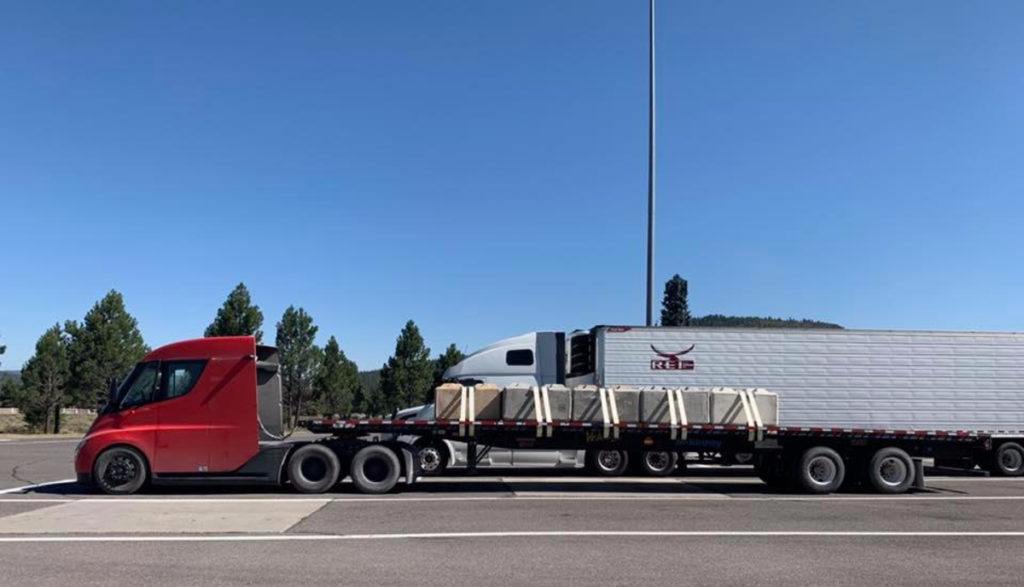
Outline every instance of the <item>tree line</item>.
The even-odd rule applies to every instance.
[[[397,337],[394,352],[378,371],[360,372],[356,363],[347,357],[336,336],[330,335],[322,348],[315,343],[319,329],[304,308],[289,306],[276,324],[274,344],[279,352],[283,399],[287,419],[293,423],[299,416],[312,414],[345,415],[356,413],[380,415],[431,401],[431,390],[441,381],[444,371],[465,357],[454,343],[433,359],[416,324],[409,319]],[[0,383],[0,405],[20,408],[31,426],[45,432],[58,431],[61,407],[96,407],[107,398],[110,383],[119,381],[149,350],[134,318],[127,310],[122,295],[113,289],[95,304],[80,321],[71,320],[51,326],[38,339],[33,356],[23,366],[20,381],[9,378]],[[688,282],[677,274],[665,283],[660,322],[662,326],[842,328],[836,324],[809,320],[713,315],[691,317],[688,305]],[[208,336],[250,335],[262,343],[264,315],[243,283],[239,283],[229,294],[203,335]],[[0,345],[0,356],[7,349]]]
[[[357,364],[347,357],[336,336],[331,335],[322,348],[314,343],[319,329],[304,308],[289,306],[276,324],[274,345],[278,348],[285,415],[291,421],[304,414],[386,414],[400,408],[425,403],[445,369],[463,359],[463,353],[453,344],[433,359],[416,324],[410,319],[398,335],[394,353],[381,368],[378,385],[364,385]],[[20,408],[31,427],[44,432],[58,432],[61,407],[98,407],[107,397],[110,384],[118,381],[150,350],[140,333],[136,319],[127,311],[122,294],[112,290],[92,307],[81,322],[72,320],[51,326],[38,339],[33,356],[24,364],[20,381],[6,378],[0,386],[0,405]],[[242,282],[230,293],[203,334],[209,336],[251,335],[262,343],[264,315]]]

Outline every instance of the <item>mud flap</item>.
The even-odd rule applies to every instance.
[[[404,467],[405,477],[405,485],[413,485],[419,478],[418,463],[414,448],[406,446],[401,446],[400,451]]]

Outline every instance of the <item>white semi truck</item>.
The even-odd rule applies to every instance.
[[[598,326],[569,333],[534,332],[498,341],[472,354],[446,372],[446,379],[469,385],[478,383],[542,385],[563,385],[765,388],[779,395],[779,429],[793,432],[832,430],[834,450],[866,440],[851,441],[850,434],[891,434],[895,436],[980,435],[991,440],[955,450],[924,448],[914,454],[935,457],[937,465],[968,468],[978,465],[995,474],[1015,476],[1024,474],[1024,333],[856,330],[836,329],[785,329]],[[698,447],[734,463],[735,455],[749,455],[749,444],[713,441]],[[782,451],[762,453],[757,460],[761,476],[771,477],[787,465]],[[861,450],[847,450],[843,457],[848,463],[865,457]],[[864,469],[854,462],[851,471]]]

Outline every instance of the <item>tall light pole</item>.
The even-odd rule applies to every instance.
[[[647,248],[646,320],[646,326],[653,326],[654,276],[654,238],[655,206],[655,0],[649,0],[649,101],[648,174]]]

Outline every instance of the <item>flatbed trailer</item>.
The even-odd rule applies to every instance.
[[[621,474],[633,454],[653,474],[672,474],[679,454],[692,451],[751,455],[757,474],[770,486],[826,494],[850,483],[860,483],[884,493],[900,493],[923,485],[922,458],[969,459],[992,451],[992,436],[969,430],[894,430],[764,425],[750,390],[735,390],[747,407],[741,424],[690,423],[681,408],[668,422],[621,422],[613,409],[598,422],[550,418],[551,408],[534,408],[533,419],[493,420],[473,417],[473,386],[462,386],[471,407],[456,419],[426,420],[323,418],[303,423],[317,438],[296,441],[283,433],[281,378],[276,349],[257,345],[252,337],[217,337],[174,343],[151,351],[118,388],[75,451],[75,467],[79,480],[113,494],[134,493],[146,485],[212,484],[289,486],[309,494],[328,491],[347,476],[360,492],[385,494],[400,483],[413,484],[421,474],[420,458],[434,443],[447,439],[467,443],[471,473],[478,453],[492,447],[584,450],[600,474]]]
[[[824,448],[838,453],[845,471],[842,477],[873,485],[881,492],[900,493],[912,487],[924,488],[922,459],[962,457],[990,449],[991,436],[970,431],[882,430],[744,425],[635,423],[606,423],[588,421],[488,420],[475,421],[443,420],[339,419],[325,418],[306,422],[306,428],[314,433],[331,435],[319,441],[340,454],[350,453],[368,444],[389,445],[387,441],[365,439],[414,436],[420,439],[416,445],[390,445],[396,450],[409,451],[412,464],[418,463],[414,453],[421,447],[443,438],[467,443],[470,455],[467,470],[475,472],[476,455],[491,446],[538,449],[579,449],[598,452],[610,451],[637,454],[648,452],[715,452],[752,454],[759,474],[770,486],[828,494],[844,484],[827,471],[815,477],[813,462],[806,462],[803,472],[798,461],[810,451]],[[870,471],[872,458],[881,452],[893,453],[895,449],[908,457],[898,471]],[[414,483],[419,473],[411,466],[403,469],[408,484]]]

